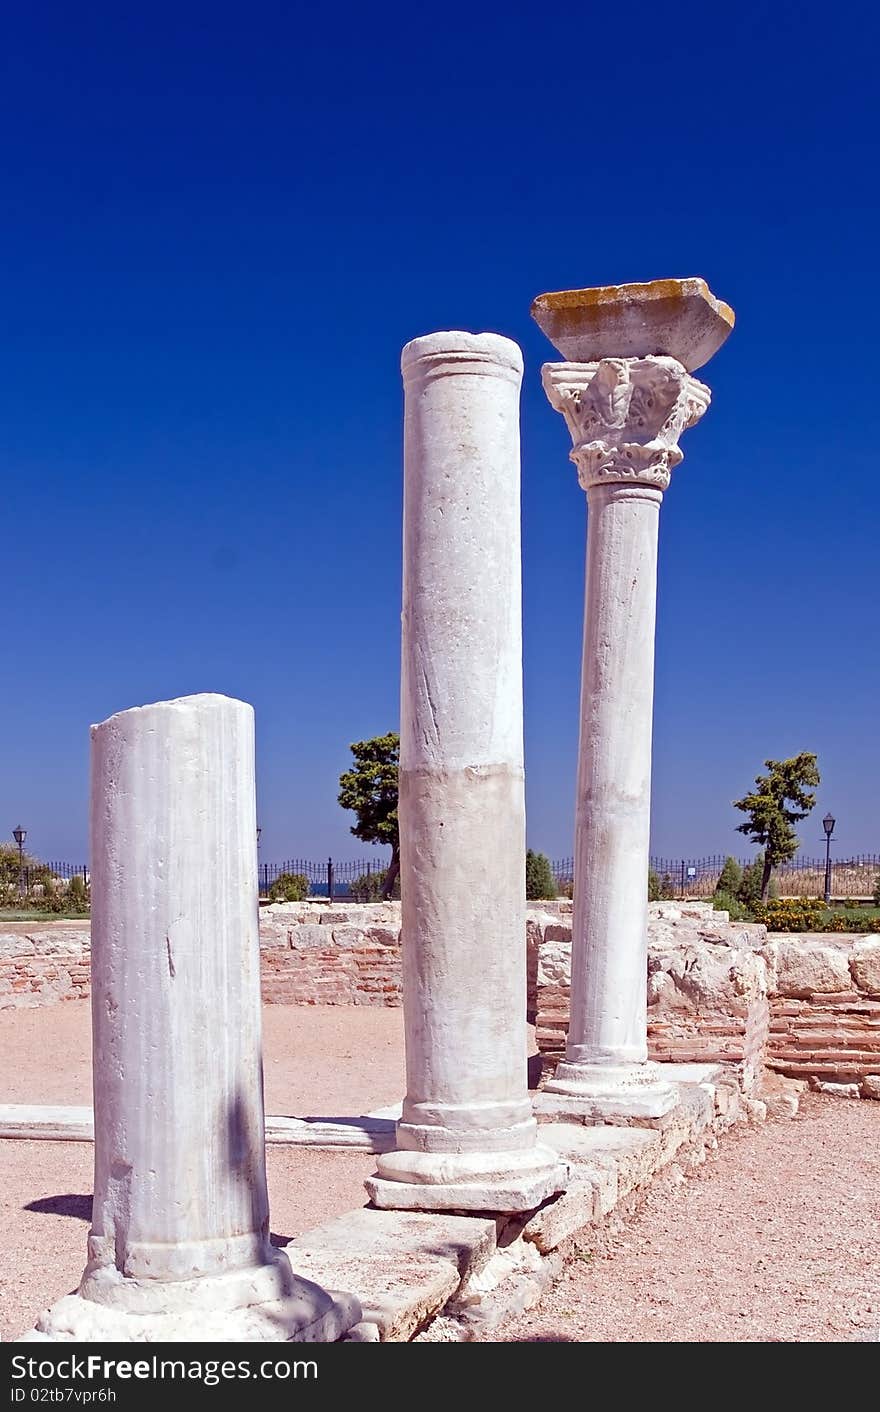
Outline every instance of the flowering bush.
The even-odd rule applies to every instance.
[[[845,913],[827,908],[821,899],[799,898],[773,900],[752,906],[752,914],[756,921],[765,923],[771,932],[807,932],[852,933],[880,932],[880,917],[873,914],[866,916],[854,909]]]

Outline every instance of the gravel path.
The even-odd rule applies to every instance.
[[[644,1208],[595,1255],[574,1260],[558,1283],[536,1309],[494,1330],[491,1341],[614,1342],[874,1341],[880,1332],[880,1103],[805,1095],[798,1119],[737,1128],[723,1139],[716,1158],[678,1185],[669,1176],[650,1190]]]

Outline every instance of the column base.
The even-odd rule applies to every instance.
[[[679,1103],[678,1090],[663,1078],[657,1066],[650,1062],[618,1065],[585,1064],[562,1061],[554,1076],[534,1099],[534,1111],[540,1119],[563,1120],[567,1117],[596,1122],[622,1122],[662,1118]]]
[[[124,1276],[114,1267],[86,1273],[80,1291],[60,1298],[18,1342],[137,1342],[142,1343],[323,1342],[337,1341],[363,1317],[359,1302],[353,1294],[330,1292],[292,1272],[287,1256],[280,1252],[267,1265],[194,1280],[174,1281],[140,1281]]]
[[[568,1179],[568,1166],[549,1148],[536,1145],[526,1150],[509,1152],[464,1153],[399,1150],[380,1156],[377,1173],[364,1183],[372,1204],[382,1209],[517,1212],[531,1210],[556,1193],[564,1190]]]

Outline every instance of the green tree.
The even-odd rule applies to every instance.
[[[736,898],[742,882],[743,870],[733,856],[727,856],[714,890],[716,894],[722,894],[727,897]]]
[[[876,878],[873,896],[874,905],[880,907],[880,873],[878,873]]]
[[[18,847],[14,842],[0,843],[0,885],[17,885],[19,880],[19,852]],[[21,855],[21,865],[30,872],[34,869],[42,867],[33,856],[26,852]]]
[[[661,880],[656,872],[653,868],[649,867],[648,876],[648,901],[656,901],[661,899],[663,895]]]
[[[748,820],[736,828],[764,850],[760,892],[761,901],[766,900],[773,868],[793,858],[799,845],[793,826],[808,816],[815,803],[815,794],[809,791],[820,783],[816,754],[803,752],[784,761],[765,760],[766,774],[755,778],[756,789],[734,803],[734,807],[749,815]]]
[[[526,854],[525,863],[526,900],[554,899],[557,895],[557,889],[550,863],[546,855],[528,849]]]
[[[391,897],[399,872],[398,774],[399,760],[399,734],[391,732],[383,736],[350,744],[354,760],[353,767],[340,776],[339,805],[356,813],[357,821],[351,828],[351,833],[365,842],[389,845],[393,852],[384,878],[382,896],[386,899]]]
[[[375,902],[383,898],[387,870],[378,870],[360,874],[349,884],[349,893],[354,902],[365,903]],[[399,878],[397,883],[392,885],[392,897],[395,901],[400,899]]]

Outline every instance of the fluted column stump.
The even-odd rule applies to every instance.
[[[531,1209],[564,1185],[566,1170],[553,1151],[538,1145],[527,1085],[520,522],[519,396],[523,361],[517,344],[497,335],[450,332],[418,338],[402,350],[405,397],[404,539],[400,779],[402,934],[407,1090],[394,1151],[381,1157],[366,1189],[376,1206],[413,1209],[518,1211]]]
[[[270,1245],[262,1087],[253,710],[248,704],[217,695],[201,695],[128,710],[92,728],[91,839],[92,875],[92,1002],[95,1139],[94,1202],[86,1268],[77,1293],[58,1300],[27,1340],[146,1342],[334,1341],[361,1317],[353,1296],[331,1294],[293,1274],[286,1255]]]
[[[647,1059],[647,887],[650,834],[650,794],[659,510],[673,468],[683,459],[678,438],[706,412],[711,394],[691,373],[715,352],[733,327],[733,312],[714,298],[700,279],[575,291],[542,296],[533,304],[533,316],[567,361],[543,366],[543,384],[551,405],[564,416],[573,442],[572,458],[588,500],[588,530],[576,814],[570,1019],[565,1058],[535,1103],[538,1114],[612,1121],[659,1119],[677,1103],[677,1091]]]

